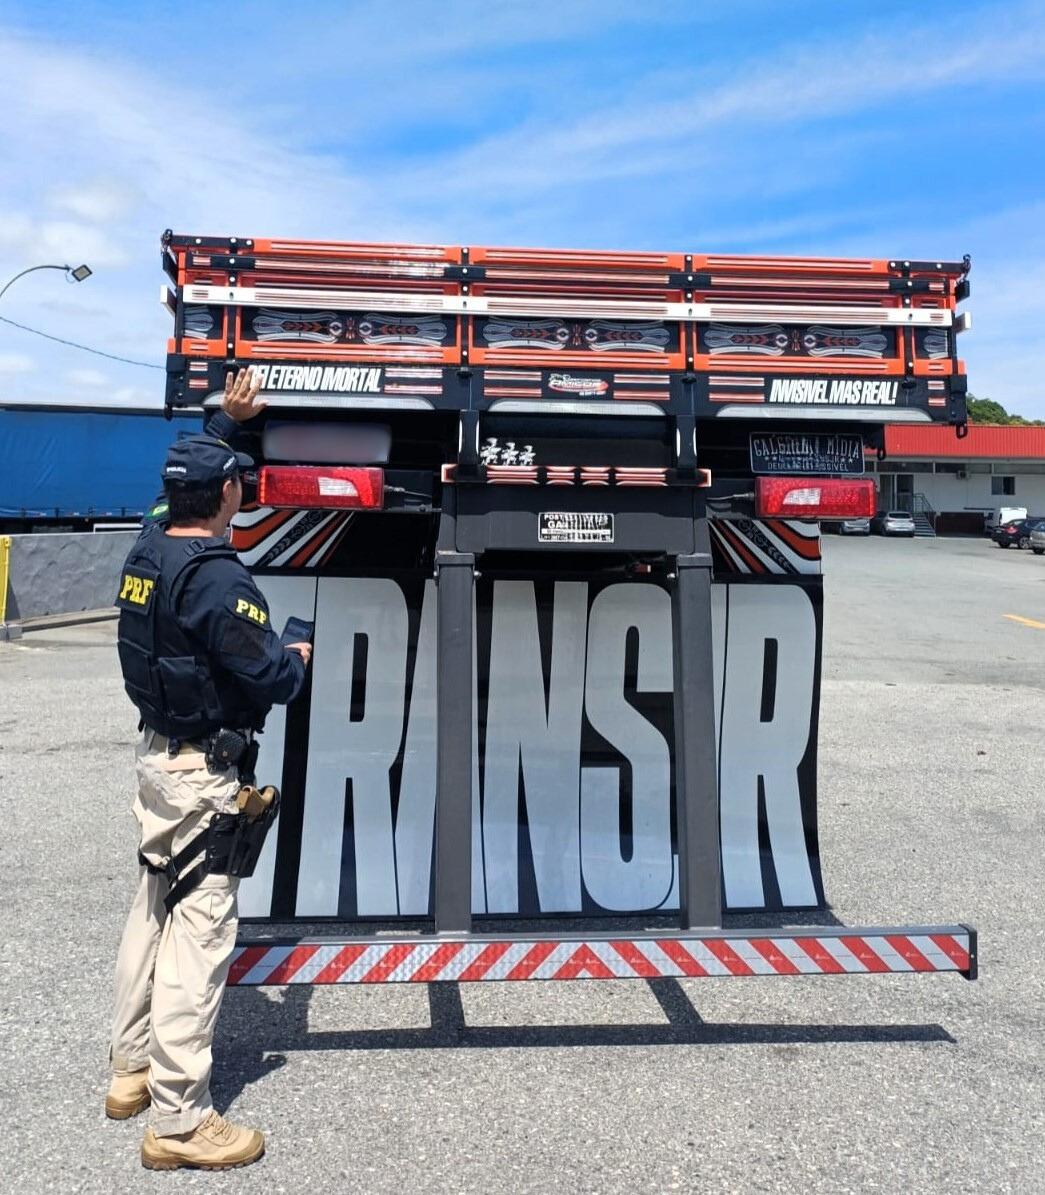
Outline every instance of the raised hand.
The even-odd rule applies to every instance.
[[[266,400],[259,399],[260,381],[253,367],[246,367],[234,373],[230,371],[226,378],[225,391],[222,402],[222,409],[229,417],[238,422],[247,421],[261,412],[267,404]]]

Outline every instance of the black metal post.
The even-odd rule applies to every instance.
[[[437,769],[435,809],[434,909],[436,933],[468,933],[471,929],[472,809],[472,686],[474,555],[438,549],[435,558],[435,576],[437,592],[437,679],[436,683]]]
[[[672,592],[676,801],[679,866],[680,925],[683,930],[721,927],[722,913],[720,842],[711,622],[711,557],[708,551],[677,557],[676,583]]]

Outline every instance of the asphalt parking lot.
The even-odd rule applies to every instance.
[[[827,892],[840,922],[864,925],[968,921],[980,930],[980,980],[940,977],[492,985],[441,988],[233,989],[227,995],[215,1045],[214,1101],[232,1118],[264,1129],[270,1152],[254,1167],[224,1175],[145,1173],[137,1160],[142,1122],[112,1123],[103,1118],[112,965],[135,878],[132,796],[135,719],[119,683],[112,622],[34,632],[0,647],[0,1080],[2,1189],[18,1193],[220,1190],[261,1192],[1010,1191],[1041,1191],[1045,1124],[1045,932],[1042,928],[1045,812],[1040,776],[1045,747],[1045,558],[995,548],[985,540],[894,541],[826,538],[825,642],[820,745],[821,848]]]

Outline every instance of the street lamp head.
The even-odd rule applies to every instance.
[[[93,272],[89,266],[82,264],[77,267],[59,264],[48,263],[28,267],[17,274],[0,288],[0,299],[13,283],[27,274],[35,271],[55,269],[64,271],[69,281],[81,282],[90,276]]]

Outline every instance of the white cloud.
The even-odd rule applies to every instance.
[[[50,206],[59,211],[70,214],[92,224],[112,223],[128,215],[140,200],[137,187],[119,186],[113,182],[95,180],[74,186],[63,186],[53,189],[47,198]]]
[[[0,353],[0,374],[11,375],[32,373],[36,368],[36,363],[30,356],[19,353],[6,353]]]
[[[25,243],[33,226],[33,222],[26,213],[0,209],[0,250],[4,251],[5,255],[13,250],[21,248]]]
[[[69,370],[65,375],[65,380],[74,387],[101,387],[107,385],[109,380],[105,374],[97,370],[83,368]]]
[[[784,127],[867,111],[887,101],[904,100],[958,86],[966,88],[992,81],[1010,83],[1022,76],[1040,77],[1045,67],[1045,23],[1031,12],[1022,24],[1000,17],[987,24],[968,21],[943,35],[938,22],[921,26],[913,23],[904,32],[905,53],[897,55],[896,32],[842,41],[807,38],[790,53],[787,45],[769,61],[734,60],[728,75],[715,77],[696,70],[675,85],[687,93],[635,104],[626,97],[572,117],[524,123],[466,146],[448,159],[403,172],[402,186],[459,203],[463,195],[487,197],[562,188],[578,184],[685,170],[706,180],[700,192],[734,185],[734,171],[753,160],[760,168],[763,188],[780,155],[772,150]],[[807,163],[794,162],[796,172]]]
[[[75,301],[73,297],[77,292],[71,289],[66,292],[58,291],[62,295],[68,295],[68,298],[44,298],[42,291],[35,305],[37,310],[47,314],[46,324],[50,327],[56,327],[55,317],[59,317],[58,323],[68,329],[74,323],[78,325],[83,321],[107,320],[111,314],[98,306],[97,302],[86,299]],[[90,297],[91,285],[89,280],[84,291],[79,292]]]
[[[44,221],[30,228],[23,244],[24,255],[28,260],[46,259],[55,263],[76,266],[85,261],[96,270],[106,267],[117,267],[129,264],[130,258],[126,250],[119,245],[114,235],[83,222],[67,220],[63,221]]]

